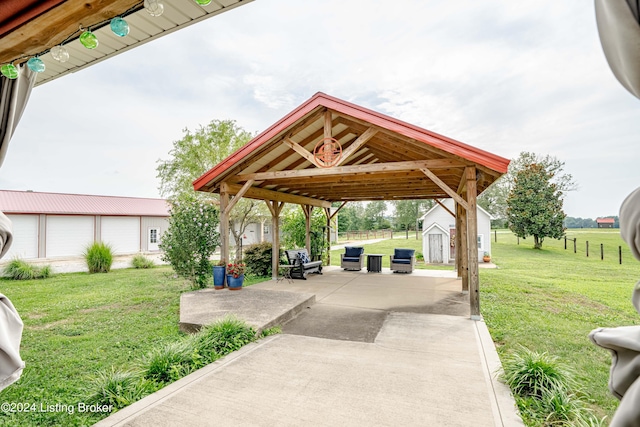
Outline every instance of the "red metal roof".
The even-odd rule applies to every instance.
[[[506,173],[510,160],[433,132],[343,100],[318,92],[312,97],[231,155],[193,182],[194,189],[197,191],[203,188],[206,184],[220,175],[236,163],[273,138],[319,107],[324,107],[356,118],[416,140],[484,166],[501,173]]]
[[[597,218],[596,221],[598,223],[608,223],[613,224],[615,223],[615,219],[613,218]]]
[[[160,199],[107,196],[20,191],[0,190],[0,211],[6,213],[39,214],[103,215],[126,216],[152,216],[165,217],[169,216],[169,207],[166,200]]]

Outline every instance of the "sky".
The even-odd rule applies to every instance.
[[[580,188],[567,194],[563,207],[568,216],[590,218],[617,214],[624,197],[640,184],[640,103],[617,82],[606,62],[597,34],[593,3],[580,0],[517,2],[506,0],[393,0],[257,0],[159,39],[78,72],[34,88],[0,172],[0,189],[158,198],[157,160],[168,159],[173,142],[183,137],[185,129],[195,130],[215,119],[232,119],[252,134],[264,130],[319,91],[383,113],[510,159],[525,151],[558,157]]]

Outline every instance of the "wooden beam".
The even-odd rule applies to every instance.
[[[479,289],[478,262],[478,255],[477,240],[478,236],[477,229],[477,202],[476,179],[476,167],[467,167],[465,172],[467,184],[467,200],[468,204],[467,217],[468,262],[469,268],[469,289],[471,317],[472,320],[481,320],[480,312]]]
[[[16,58],[34,55],[61,43],[71,34],[75,32],[80,36],[79,27],[80,23],[84,28],[89,27],[119,15],[140,3],[140,0],[87,0],[79,1],[66,1],[33,18],[2,36],[2,48],[0,54],[0,63],[13,62]],[[21,62],[26,61],[25,57]]]
[[[463,226],[461,219],[461,212],[463,211],[462,206],[455,202],[455,210],[456,214],[455,221],[455,228],[456,232],[454,241],[455,253],[455,266],[458,278],[462,277],[461,249],[461,230]]]
[[[229,201],[229,203],[225,209],[225,211],[226,215],[230,215],[230,213],[232,209],[237,203],[246,193],[253,184],[255,182],[252,180],[248,180],[236,194],[235,194],[233,199]]]
[[[332,136],[332,131],[333,127],[332,122],[332,114],[330,110],[326,110],[324,116],[324,138],[331,138]]]
[[[331,203],[330,202],[303,196],[295,195],[287,193],[252,187],[245,192],[244,197],[262,200],[272,200],[289,203],[310,205],[318,207],[330,207]],[[242,186],[235,184],[228,184],[228,189],[230,194],[234,194],[238,193]]]
[[[305,177],[330,176],[351,174],[355,175],[379,172],[400,171],[408,171],[428,169],[442,169],[460,167],[465,165],[454,160],[444,159],[438,159],[436,160],[404,161],[402,162],[378,163],[350,166],[345,166],[323,169],[325,168],[316,168],[293,170],[253,173],[239,175],[236,177],[238,181],[243,181],[251,179],[258,181]],[[305,148],[298,146],[302,150],[314,158]],[[297,145],[294,141],[289,142]]]
[[[333,212],[333,214],[331,214],[330,219],[333,219],[339,212],[348,202],[349,201],[345,201],[338,207],[336,211]]]
[[[457,202],[461,204],[465,209],[469,209],[466,201],[465,201],[453,190],[441,180],[430,170],[427,168],[421,168],[422,172],[430,179],[440,188],[448,194],[452,198]]]
[[[361,135],[342,153],[342,157],[335,166],[339,166],[345,162],[351,155],[378,133],[378,130],[372,127],[370,127]]]
[[[435,199],[435,202],[439,205],[452,216],[455,218],[456,216],[453,212],[438,199]]]
[[[284,138],[283,142],[309,162],[316,166],[315,159],[312,153],[311,153],[303,147],[294,141],[287,137],[288,138]],[[256,179],[259,180],[261,179]]]

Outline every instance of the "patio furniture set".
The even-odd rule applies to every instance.
[[[322,274],[322,261],[311,261],[306,250],[307,249],[285,250],[288,263],[279,266],[282,272],[282,278],[287,280],[298,279],[306,280],[307,275],[313,273]],[[382,260],[383,254],[364,254],[364,247],[355,247],[347,246],[344,253],[341,256],[341,266],[344,270],[359,271],[364,267],[364,263],[365,255],[367,260],[366,264],[368,272],[381,272],[382,268]],[[415,249],[395,249],[393,255],[390,255],[390,269],[395,272],[410,273],[413,271],[415,264]]]

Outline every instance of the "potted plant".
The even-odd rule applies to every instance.
[[[225,286],[226,264],[223,259],[221,260],[212,267],[213,279],[215,289],[223,289]]]
[[[491,261],[491,257],[489,252],[484,252],[483,260],[486,264],[487,263]]]
[[[227,285],[230,290],[241,290],[243,285],[245,268],[245,264],[241,262],[235,262],[227,264]]]

